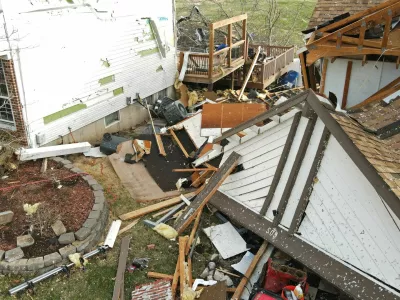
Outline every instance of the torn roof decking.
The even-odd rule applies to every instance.
[[[244,226],[259,234],[254,228],[258,221],[247,216],[255,213],[265,224],[288,235],[297,233],[290,239],[302,249],[304,242],[314,251],[323,250],[322,255],[329,266],[340,265],[334,277],[331,271],[320,265],[316,266],[312,255],[293,252],[281,244],[276,246],[289,254],[355,298],[381,298],[376,292],[378,285],[386,289],[380,294],[382,299],[386,299],[389,286],[398,286],[398,277],[394,275],[400,272],[400,244],[391,240],[400,240],[400,234],[396,222],[400,222],[400,203],[397,193],[397,188],[387,179],[388,173],[378,172],[367,154],[363,153],[344,126],[336,120],[337,115],[325,107],[311,91],[307,91],[242,124],[225,132],[215,140],[231,139],[239,132],[269,118],[274,119],[278,114],[282,114],[283,121],[278,120],[259,128],[258,133],[244,140],[221,147],[224,157],[232,150],[241,154],[242,170],[230,175],[219,189],[218,198],[224,197],[225,201],[219,201],[217,207]],[[305,104],[289,151],[283,155],[283,149],[288,140],[289,130],[298,110],[299,104]],[[358,273],[357,278],[362,277],[365,284],[348,284],[344,274],[353,272],[346,262],[356,267]],[[278,163],[285,158],[277,183],[271,196],[271,185],[278,172]],[[266,208],[266,217],[262,217],[259,212],[269,195],[272,200]],[[384,283],[379,284],[368,278],[368,273]],[[228,207],[221,207],[221,203],[230,202]],[[380,154],[388,158],[387,149]],[[313,124],[310,123],[315,113],[317,117]],[[359,133],[358,138],[364,141],[365,137]],[[286,113],[296,105],[296,111]],[[374,151],[378,152],[384,149],[375,147]],[[279,244],[279,233],[274,242]],[[340,117],[353,123],[349,117]],[[292,228],[294,223],[294,229],[288,232],[285,228]],[[246,219],[242,219],[241,213],[246,214]],[[385,170],[389,172],[389,165],[385,165]],[[391,299],[395,299],[398,295],[390,295]]]

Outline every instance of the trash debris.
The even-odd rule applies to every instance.
[[[23,209],[26,213],[26,215],[30,216],[34,214],[35,214],[39,207],[41,203],[39,202],[34,204],[33,205],[25,203],[24,205],[23,203]]]
[[[172,296],[171,287],[171,282],[168,280],[161,280],[148,284],[144,284],[136,287],[134,291],[132,293],[132,300],[141,300],[156,299],[175,300]]]
[[[243,239],[230,222],[228,222],[223,224],[209,227],[203,229],[204,232],[210,239],[219,252],[223,259],[226,259],[244,252],[248,250],[245,240]]]
[[[93,157],[98,158],[104,157],[108,156],[100,151],[100,147],[91,147],[89,151],[82,153],[87,157]]]
[[[172,227],[166,224],[162,223],[158,224],[152,229],[154,230],[161,235],[166,238],[172,240],[170,239],[174,239],[178,236],[178,232]]]
[[[141,269],[148,268],[149,258],[135,258],[132,262],[127,268],[128,272],[132,272],[136,269]]]
[[[68,259],[73,263],[74,263],[75,267],[81,268],[87,265],[88,264],[88,260],[87,259],[82,257],[80,253],[76,253],[68,255]]]
[[[149,244],[148,246],[147,244],[147,249],[150,250],[154,250],[156,246],[155,244]]]
[[[81,153],[89,151],[91,147],[90,143],[86,142],[80,143],[66,144],[54,146],[48,146],[36,148],[31,148],[27,149],[23,148],[19,149],[18,154],[19,160],[24,161],[38,159],[42,158],[59,156],[77,153]]]

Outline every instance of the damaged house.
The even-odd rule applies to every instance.
[[[8,130],[30,147],[80,141],[96,142],[100,140],[105,132],[113,132],[131,128],[147,119],[147,110],[139,105],[132,105],[139,97],[147,99],[149,104],[161,97],[171,95],[174,91],[171,87],[174,83],[176,68],[174,28],[174,10],[173,1],[152,0],[145,5],[136,6],[130,1],[43,1],[39,0],[23,1],[17,5],[8,0],[3,0],[1,16],[2,20],[1,59],[1,93],[0,128]]]

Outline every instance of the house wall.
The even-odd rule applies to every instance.
[[[400,233],[399,229],[382,200],[373,187],[354,163],[335,138],[331,136],[329,140],[316,177],[311,195],[305,212],[305,216],[298,230],[306,241],[321,248],[330,254],[381,280],[394,287],[398,286],[400,282]]]
[[[361,60],[352,59],[352,68],[346,108],[349,108],[360,103],[392,81],[400,76],[400,69],[396,69],[396,64],[388,62],[380,62],[368,61],[363,67]],[[334,93],[338,99],[338,103],[342,103],[345,81],[348,59],[338,58],[333,63],[329,61],[326,74],[325,87],[325,95],[329,97],[329,92]]]
[[[13,31],[10,35],[11,55],[14,61],[19,91],[24,109],[24,117],[30,145],[34,147],[39,146],[35,139],[38,134],[41,138],[41,145],[49,143],[59,138],[104,118],[107,115],[118,110],[129,111],[134,115],[129,118],[132,126],[140,122],[143,118],[140,110],[130,109],[126,110],[126,97],[136,98],[138,92],[142,98],[149,96],[173,85],[176,70],[173,1],[157,0],[146,1],[146,5],[134,5],[128,0],[75,1],[71,4],[54,0],[46,1],[37,0],[17,2],[10,0],[2,0],[8,32]],[[163,46],[166,50],[166,58],[162,57],[148,21],[148,16],[156,22]],[[108,131],[98,125],[96,131]]]

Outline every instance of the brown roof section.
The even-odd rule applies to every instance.
[[[316,5],[312,16],[308,24],[308,28],[314,27],[325,22],[330,20],[337,16],[348,12],[351,15],[362,11],[386,1],[387,0],[319,0]]]
[[[377,138],[374,134],[364,131],[359,124],[350,118],[332,113],[332,115],[351,139],[353,142],[366,158],[377,171],[378,173],[390,187],[396,196],[400,198],[400,151],[397,151],[393,145],[395,144],[391,139],[383,140]],[[400,137],[400,135],[397,135],[392,138]]]

